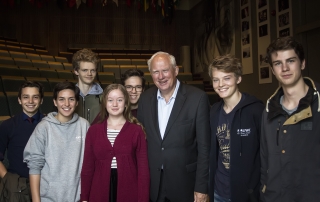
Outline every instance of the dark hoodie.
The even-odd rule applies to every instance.
[[[230,132],[231,133],[230,144],[230,191],[231,195],[230,197],[231,201],[238,202],[258,201],[259,196],[260,168],[260,153],[259,149],[260,145],[260,133],[261,117],[264,106],[262,102],[253,96],[243,93],[245,98],[234,108],[235,112]],[[223,100],[213,105],[210,112],[211,139],[210,162],[209,196],[212,201],[214,196],[215,175],[218,163],[219,146],[216,135],[220,109],[222,108],[224,103]]]
[[[320,86],[308,78],[304,78],[304,82],[309,86],[308,92],[304,97],[300,99],[298,107],[296,111],[289,115],[284,111],[280,102],[280,97],[284,94],[282,88],[278,88],[274,94],[268,99],[266,109],[263,113],[262,120],[261,143],[261,200],[264,202],[320,202],[320,196],[320,115],[319,94],[317,90]]]

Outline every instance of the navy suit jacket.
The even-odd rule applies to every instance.
[[[180,83],[176,98],[168,122],[163,139],[161,138],[158,121],[158,112],[157,87],[155,86],[142,93],[139,101],[138,114],[138,120],[142,123],[146,130],[148,146],[148,155],[151,181],[150,188],[150,197],[152,201],[156,201],[158,194],[160,183],[161,169],[163,164],[163,170],[166,192],[166,197],[173,202],[177,201],[190,202],[194,202],[194,191],[202,193],[208,193],[209,164],[210,138],[210,130],[209,115],[210,107],[207,94],[203,91],[195,87]]]

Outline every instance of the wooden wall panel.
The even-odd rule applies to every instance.
[[[171,24],[163,23],[160,12],[154,13],[151,8],[146,12],[137,9],[137,5],[133,4],[131,8],[128,8],[125,1],[119,1],[119,8],[112,1],[108,1],[108,5],[102,8],[100,0],[96,0],[93,7],[90,8],[83,4],[78,9],[65,6],[62,10],[56,6],[56,2],[49,1],[48,5],[42,8],[38,8],[30,4],[26,1],[21,1],[20,5],[13,8],[3,7],[0,8],[0,35],[8,37],[16,38],[21,42],[36,44],[42,45],[46,47],[50,54],[57,55],[59,51],[66,51],[68,47],[87,47],[110,48],[145,49],[160,49],[172,53],[179,58],[179,48],[183,45],[190,45],[190,25],[188,15],[189,11],[176,11],[175,16]]]

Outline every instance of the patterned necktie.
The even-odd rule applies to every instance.
[[[31,123],[33,123],[34,119],[35,118],[29,117],[28,116],[28,121]]]

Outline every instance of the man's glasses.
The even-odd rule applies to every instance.
[[[129,86],[125,86],[126,90],[128,91],[132,91],[134,88],[136,92],[141,92],[143,88],[141,87],[143,86],[133,86],[127,85]]]

